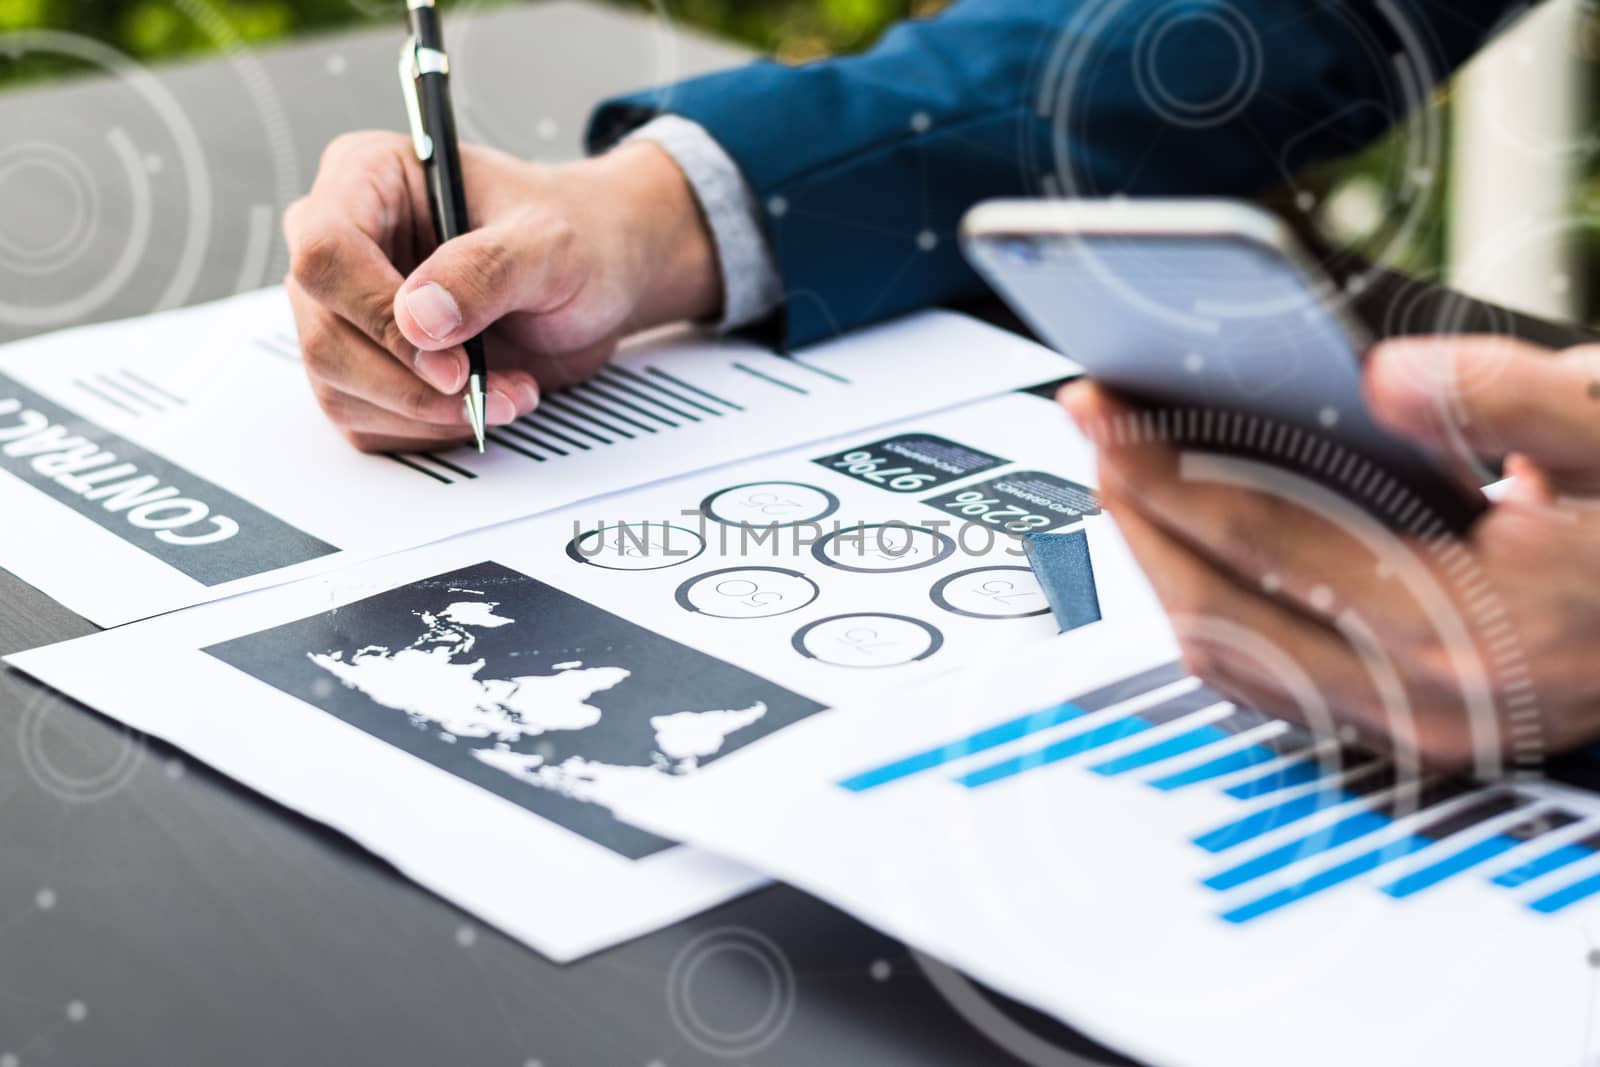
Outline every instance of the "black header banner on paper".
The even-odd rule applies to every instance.
[[[1008,460],[934,434],[908,433],[816,459],[814,463],[894,493],[912,493],[930,490],[1004,465]]]
[[[67,506],[119,538],[209,587],[331,555],[338,549],[287,524],[242,499],[53,402],[0,373],[0,468],[47,496]]]
[[[1017,535],[1049,532],[1077,522],[1087,515],[1099,515],[1101,509],[1090,488],[1044,471],[1014,471],[925,501],[938,510],[972,521],[980,521]]]

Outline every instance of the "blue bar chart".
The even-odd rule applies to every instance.
[[[864,792],[915,776],[1032,736],[1098,711],[1124,703],[1170,686],[1186,684],[1186,677],[1179,664],[1169,664],[1087,693],[1067,702],[1007,721],[955,740],[947,745],[918,752],[891,763],[865,771],[839,783],[844,788],[853,792]]]
[[[1384,892],[1397,899],[1407,897],[1430,888],[1450,878],[1486,864],[1535,839],[1560,830],[1578,821],[1577,817],[1566,812],[1555,810],[1537,815],[1499,833],[1463,848],[1428,866],[1414,871],[1383,887]],[[1497,884],[1507,884],[1496,879]]]
[[[1195,834],[1189,844],[1218,861],[1200,883],[1218,896],[1218,917],[1231,925],[1258,921],[1337,887],[1367,879],[1372,889],[1394,903],[1412,900],[1448,882],[1471,876],[1489,888],[1518,891],[1520,904],[1536,915],[1554,914],[1600,896],[1600,805],[1583,815],[1514,787],[1454,777],[1408,778],[1387,761],[1360,749],[1320,740],[1299,727],[1231,703],[1171,663],[1130,676],[1068,700],[853,774],[836,784],[860,794],[928,775],[981,795],[1047,772],[1136,781],[1178,802],[1198,788],[1238,805],[1238,815]]]
[[[1540,854],[1506,871],[1494,878],[1495,884],[1509,888],[1516,888],[1550,873],[1591,858],[1600,852],[1600,834],[1594,834],[1580,840]]]

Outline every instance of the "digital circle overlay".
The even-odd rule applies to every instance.
[[[688,943],[673,960],[667,974],[667,1000],[670,1017],[677,1031],[698,1049],[719,1059],[742,1060],[773,1044],[787,1029],[796,1002],[796,982],[793,967],[781,947],[761,932],[742,927],[723,927],[701,934]],[[749,1014],[734,1021],[723,1018],[729,1009],[727,986],[714,980],[702,981],[703,972],[722,969],[724,982],[737,977],[740,994],[748,994]]]
[[[707,518],[725,525],[771,528],[818,521],[834,513],[841,506],[838,497],[828,491],[805,483],[776,481],[743,484],[721,490],[706,497],[701,503],[700,511]]]
[[[955,553],[957,546],[953,539],[938,531],[896,523],[863,525],[835,532],[819,540],[813,547],[813,556],[826,566],[857,573],[895,573],[915,570],[942,562]]]
[[[818,585],[802,573],[781,568],[744,566],[728,568],[710,572],[684,582],[676,591],[677,603],[687,611],[724,619],[754,619],[778,616],[798,610],[814,602],[821,593]]]
[[[933,586],[929,597],[942,609],[965,617],[985,619],[1013,619],[1046,615],[1051,610],[1037,579],[1030,568],[1021,566],[988,566],[961,571],[943,578]]]
[[[220,265],[210,263],[212,229],[219,219],[237,217],[246,230],[234,291],[253,289],[283,274],[274,249],[275,221],[302,184],[289,125],[273,84],[215,0],[174,0],[168,13],[220,52],[248,98],[254,116],[236,115],[237,120],[260,123],[252,137],[273,179],[273,201],[221,206],[201,136],[178,97],[153,72],[131,56],[81,32],[41,27],[0,31],[0,57],[18,61],[44,56],[92,69],[116,81],[129,105],[97,117],[96,123],[49,129],[35,123],[37,138],[8,138],[0,157],[0,185],[48,183],[60,199],[62,211],[14,215],[0,230],[0,323],[33,331],[83,322],[135,288],[147,291],[150,311],[181,307]],[[148,253],[153,243],[173,252],[170,263],[153,270]],[[39,285],[11,284],[6,275],[43,281]],[[180,184],[182,196],[160,196]],[[34,224],[56,228],[40,233]]]
[[[1263,44],[1251,21],[1228,3],[1200,7],[1185,0],[1170,0],[1144,22],[1135,41],[1132,67],[1136,88],[1145,103],[1162,121],[1199,130],[1220,126],[1238,116],[1258,94],[1264,74]],[[1197,98],[1169,84],[1169,75],[1182,69],[1182,52],[1194,49],[1193,35],[1198,32],[1220,38],[1231,57],[1220,66],[1232,72],[1231,80],[1211,94]]]
[[[1239,164],[1285,175],[1294,210],[1330,250],[1323,263],[1352,295],[1386,279],[1426,231],[1447,191],[1448,148],[1445,112],[1427,107],[1432,88],[1442,80],[1444,58],[1433,28],[1407,5],[1319,5],[1319,39],[1345,56],[1366,90],[1341,111],[1270,142],[1257,136],[1250,121],[1253,106],[1272,98],[1272,59],[1284,46],[1288,23],[1240,0],[1102,0],[1078,13],[1040,64],[1034,105],[1052,129],[1044,150],[1030,160],[1040,173],[1040,191],[1051,197],[1092,198],[1118,194],[1097,168],[1082,166],[1081,149],[1119,131],[1135,139],[1124,146],[1130,158],[1153,159],[1181,145],[1229,141]],[[1268,287],[1256,298],[1247,284],[1237,287],[1238,299],[1181,310],[1152,298],[1148,285],[1119,256],[1096,253],[1086,259],[1096,281],[1114,297],[1168,329],[1187,329],[1200,341],[1223,326],[1349,297],[1312,288],[1287,296]],[[1368,123],[1395,131],[1394,142],[1362,177],[1332,184],[1311,177],[1311,146],[1342,123]],[[1107,90],[1131,85],[1127,107],[1144,119],[1131,134],[1126,113],[1102,107]],[[1196,64],[1195,55],[1212,55],[1214,63]]]
[[[578,535],[567,544],[567,555],[576,561],[609,570],[624,571],[645,571],[665,569],[690,562],[705,553],[705,540],[694,530],[662,522],[633,522],[602,526]]]
[[[57,730],[50,728],[50,719],[66,706],[48,690],[39,688],[24,711],[19,726],[20,753],[23,767],[38,785],[59,799],[72,803],[92,803],[111,797],[132,783],[143,765],[147,749],[142,735],[118,726],[113,753],[99,761],[102,765],[80,770],[74,765],[78,760],[64,761]],[[68,750],[67,755],[81,757],[83,752]]]
[[[943,634],[934,626],[908,616],[885,613],[854,613],[834,616],[809,623],[796,632],[792,640],[794,648],[802,655],[834,666],[871,669],[897,666],[929,658],[944,644]]]

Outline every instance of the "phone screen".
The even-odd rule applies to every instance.
[[[1091,377],[1146,405],[1196,413],[1210,438],[1187,443],[1215,451],[1243,451],[1340,489],[1340,471],[1320,469],[1356,456],[1409,490],[1449,528],[1460,530],[1483,509],[1482,497],[1444,473],[1439,464],[1377,425],[1365,407],[1361,384],[1361,355],[1366,339],[1336,310],[1342,295],[1324,278],[1304,272],[1275,248],[1237,236],[1071,236],[984,238],[979,265],[1015,310],[1039,335],[1084,367]]]

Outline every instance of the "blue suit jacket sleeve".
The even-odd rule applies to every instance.
[[[677,112],[705,126],[736,161],[759,199],[788,298],[782,329],[785,344],[801,344],[910,309],[976,295],[982,285],[961,259],[956,240],[959,218],[977,200],[1006,195],[1254,195],[1280,184],[1307,164],[1353,152],[1379,135],[1479,46],[1515,3],[1508,0],[1143,0],[961,0],[936,18],[900,24],[868,54],[793,67],[764,62],[605,103],[593,117],[588,140],[597,151],[656,113]]]

